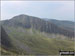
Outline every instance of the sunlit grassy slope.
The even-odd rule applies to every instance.
[[[48,35],[50,34],[46,35],[45,34],[35,30],[31,29],[27,29],[19,27],[14,27],[16,28],[12,27],[4,27],[6,31],[11,39],[11,41],[13,45],[16,49],[14,50],[18,51],[19,54],[32,54],[36,55],[37,54],[41,54],[54,55],[59,54],[59,50],[66,50],[66,51],[70,50],[74,50],[74,41],[73,40],[65,39],[61,39],[61,35],[58,36],[60,37],[53,38],[52,34]],[[12,52],[8,52],[7,50],[8,54],[12,54]],[[52,36],[52,38],[50,37],[48,36]],[[62,38],[64,38],[63,36]],[[5,54],[7,54],[6,52]]]

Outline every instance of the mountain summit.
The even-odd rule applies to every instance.
[[[17,16],[16,16],[9,20],[7,20],[3,21],[3,25],[7,25],[17,27],[19,26],[25,28],[32,28],[40,31],[43,32],[57,34],[59,34],[70,37],[74,37],[74,32],[69,30],[62,27],[60,27],[51,22],[46,21],[40,18],[35,17],[22,14]]]

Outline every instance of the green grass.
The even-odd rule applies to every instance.
[[[67,51],[70,50],[74,50],[74,41],[66,39],[58,39],[61,37],[61,35],[59,35],[60,37],[58,38],[50,38],[38,31],[31,29],[25,29],[20,27],[16,28],[12,27],[6,27],[6,32],[7,30],[9,37],[13,40],[10,42],[12,42],[15,48],[18,48],[14,50],[18,50],[20,54],[21,51],[21,55],[23,53],[24,54],[28,54],[25,49],[21,49],[18,47],[17,46],[17,39],[19,41],[26,46],[28,46],[28,48],[29,48],[35,53],[32,53],[36,55],[37,54],[50,55],[58,55],[59,54],[59,50],[63,50]],[[21,45],[20,43],[19,46]]]

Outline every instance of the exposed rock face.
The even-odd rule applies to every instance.
[[[3,21],[3,25],[7,25],[16,27],[20,26],[26,28],[32,28],[38,30],[42,32],[51,33],[64,35],[70,37],[74,37],[74,31],[70,31],[64,28],[59,27],[56,25],[52,23],[39,18],[26,15],[20,15],[16,16],[9,20]]]

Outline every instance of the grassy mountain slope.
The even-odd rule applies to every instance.
[[[8,35],[3,27],[1,27],[1,36],[0,40],[1,38],[1,43],[0,50],[1,54],[18,54],[19,52],[18,51],[14,46],[14,44],[12,44],[12,40],[11,39]]]
[[[16,50],[20,50],[19,53],[22,54],[50,54],[48,55],[55,54],[59,54],[59,50],[74,50],[74,42],[72,40],[68,40],[67,38],[67,40],[65,39],[63,40],[59,38],[49,38],[41,33],[42,32],[37,31],[33,29],[25,29],[20,27],[16,28],[12,27],[7,27],[5,26],[7,31],[6,31],[12,40],[13,45],[18,49]],[[60,34],[59,36],[61,37]],[[9,33],[8,31],[9,29]]]

